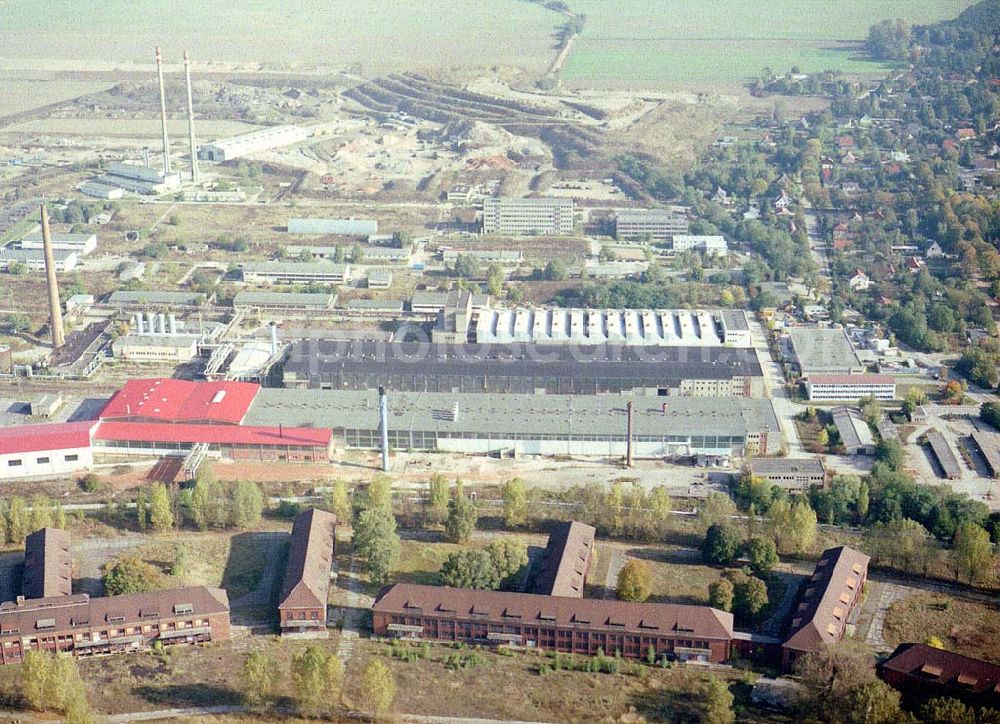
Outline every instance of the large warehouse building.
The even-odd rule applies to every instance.
[[[573,233],[574,223],[574,201],[568,198],[541,198],[491,197],[484,200],[483,223],[483,234],[546,235],[567,235]]]
[[[477,342],[506,344],[518,342],[591,345],[620,344],[635,346],[753,347],[747,314],[741,310],[690,310],[644,309],[640,310],[549,308],[531,309],[483,308],[476,314],[475,333]]]
[[[266,128],[230,138],[224,139],[201,145],[198,150],[198,158],[202,160],[222,162],[236,159],[252,153],[270,150],[304,141],[309,137],[309,131],[302,127],[290,125]]]
[[[762,370],[753,349],[716,347],[640,347],[604,345],[585,350],[571,345],[536,345],[526,348],[507,345],[401,343],[311,339],[294,342],[283,370],[285,387],[342,390],[371,390],[381,386],[400,391],[456,393],[536,393],[590,395],[606,393],[633,393],[658,396],[763,397]]]
[[[404,450],[434,450],[474,454],[514,453],[542,455],[625,456],[628,448],[628,397],[607,395],[581,395],[394,393],[389,395],[389,447]],[[733,456],[777,454],[781,448],[780,428],[770,399],[676,397],[668,399],[633,398],[633,451],[635,457]],[[378,391],[261,389],[248,412],[244,424],[278,424],[300,428],[325,428],[333,431],[333,444],[350,448],[377,449],[381,446]]]

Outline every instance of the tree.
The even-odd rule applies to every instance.
[[[718,565],[729,565],[737,559],[742,543],[741,536],[736,529],[729,525],[721,523],[716,523],[709,527],[701,547],[702,556],[707,562]]]
[[[444,585],[459,588],[465,588],[483,590],[497,590],[500,585],[500,579],[494,560],[487,551],[479,549],[454,551],[447,556],[443,562],[440,573]]]
[[[152,489],[150,503],[150,522],[153,529],[157,532],[164,532],[173,528],[174,522],[174,518],[169,494],[165,485],[161,483],[156,483]]]
[[[736,505],[730,496],[724,493],[710,493],[698,510],[698,517],[701,528],[706,531],[714,524],[728,522],[737,512]]]
[[[661,485],[653,488],[650,493],[646,503],[651,519],[651,532],[655,535],[661,535],[668,527],[673,507],[672,501],[666,486]]]
[[[49,686],[51,677],[50,670],[54,658],[51,654],[30,649],[25,655],[21,668],[20,685],[22,696],[30,708],[37,710],[44,710],[50,698]]]
[[[845,716],[846,721],[852,724],[890,724],[900,720],[900,693],[881,680],[875,679],[864,683],[848,692],[846,699]]]
[[[266,707],[277,693],[280,675],[277,662],[271,657],[260,651],[253,651],[245,659],[242,667],[240,680],[242,697],[247,706],[253,709]]]
[[[210,527],[223,527],[229,519],[223,487],[216,477],[213,470],[210,466],[203,466],[197,476],[194,488],[191,492],[188,509],[191,519],[199,530],[206,530]]]
[[[337,702],[342,675],[342,667],[335,654],[316,646],[309,646],[302,651],[294,655],[291,664],[291,675],[292,687],[301,709],[310,712],[318,712]]]
[[[856,643],[840,642],[803,655],[797,658],[794,668],[806,690],[806,695],[799,701],[804,714],[826,721],[864,721],[850,716],[853,710],[851,698],[855,689],[876,680],[873,657],[866,648]]]
[[[390,711],[396,694],[396,681],[392,672],[379,658],[372,658],[362,671],[361,680],[361,693],[367,709],[374,718],[382,718]]]
[[[771,504],[774,493],[772,484],[767,479],[752,475],[748,469],[739,477],[733,490],[736,501],[744,511],[752,505],[757,511],[765,512]]]
[[[453,542],[460,543],[467,541],[475,528],[479,516],[474,502],[468,499],[461,487],[457,487],[448,505],[448,515],[445,523],[445,527],[448,538]]]
[[[32,497],[30,504],[30,527],[32,531],[53,526],[53,505],[51,499],[42,495],[36,495]]]
[[[966,706],[962,701],[952,698],[939,697],[930,699],[920,710],[920,721],[926,724],[976,724],[977,720],[975,711]]]
[[[805,499],[798,497],[791,502],[783,498],[775,502],[769,511],[769,532],[776,545],[778,552],[785,554],[803,553],[810,548],[815,538],[817,521],[815,512]]]
[[[497,264],[492,264],[488,266],[486,284],[488,293],[495,297],[501,297],[503,292],[503,284],[506,278],[505,272],[501,266]]]
[[[138,530],[144,533],[148,527],[149,515],[149,496],[145,488],[138,488],[136,500],[136,519]]]
[[[901,444],[897,439],[881,439],[875,447],[874,457],[877,462],[883,462],[890,470],[899,470],[903,468],[906,459],[905,452]]]
[[[644,561],[637,559],[629,559],[619,572],[617,579],[616,595],[621,600],[631,602],[643,602],[649,597],[651,590],[651,574],[648,564]]]
[[[376,510],[366,510],[361,513],[355,526],[354,545],[356,552],[366,560],[366,569],[372,581],[378,583],[385,583],[389,574],[398,564],[400,553],[400,541],[397,531],[395,518],[387,511],[375,509]]]
[[[345,524],[351,520],[351,507],[350,492],[347,483],[342,479],[336,479],[326,497],[325,502],[325,508],[336,516],[338,523]]]
[[[779,561],[774,541],[770,537],[756,536],[747,541],[747,554],[751,570],[758,576],[769,573]]]
[[[528,564],[529,560],[526,546],[522,541],[512,538],[500,538],[492,541],[486,549],[492,561],[500,581],[500,585],[504,585],[512,577]]]
[[[973,522],[966,521],[959,526],[954,537],[952,554],[954,558],[956,573],[960,572],[964,574],[970,584],[974,583],[982,574],[987,572],[993,559],[992,549],[989,534],[985,529]]]
[[[474,256],[466,254],[460,254],[456,259],[454,266],[454,271],[455,275],[463,279],[475,279],[479,277],[481,270],[480,264]]]
[[[76,661],[72,656],[29,650],[26,655],[21,669],[21,689],[22,695],[31,708],[44,711],[48,710],[63,711],[67,722],[81,724],[92,721],[92,714],[87,699],[84,685],[80,677]]]
[[[733,724],[735,720],[735,713],[733,708],[734,698],[726,682],[713,675],[708,681],[705,691],[705,711],[701,721],[707,724]]]
[[[528,511],[528,497],[526,484],[522,478],[513,478],[505,483],[502,490],[503,502],[503,515],[505,524],[512,527],[523,526],[527,519]]]
[[[765,583],[760,579],[746,574],[737,570],[730,570],[725,574],[733,583],[733,594],[732,611],[743,620],[750,621],[756,618],[767,605],[769,600]]]
[[[10,542],[16,545],[22,545],[26,537],[31,531],[31,518],[25,500],[19,496],[13,496],[10,500],[7,512],[7,526]]]
[[[732,610],[734,591],[732,583],[726,577],[714,582],[709,585],[709,605],[720,610],[728,612]]]
[[[980,416],[983,421],[990,425],[995,429],[1000,431],[1000,402],[989,401],[982,404],[980,411]]]
[[[156,590],[159,586],[162,576],[157,568],[133,555],[124,555],[106,564],[103,568],[103,582],[106,595],[112,596],[151,591]]]
[[[231,524],[238,529],[245,529],[255,526],[261,521],[264,507],[264,496],[257,483],[250,481],[238,481],[233,491],[231,510]]]
[[[392,481],[388,476],[380,474],[373,477],[366,490],[363,498],[362,507],[367,510],[379,510],[390,513],[392,512]]]
[[[436,523],[440,523],[444,521],[447,516],[449,499],[449,485],[447,479],[439,473],[434,473],[429,482],[429,498],[428,502],[429,512],[429,518]]]
[[[564,262],[558,259],[554,259],[547,262],[544,268],[542,276],[547,281],[565,281],[568,277],[568,271]]]

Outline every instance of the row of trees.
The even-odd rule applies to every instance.
[[[307,716],[324,718],[335,714],[339,711],[344,682],[343,667],[334,653],[317,646],[309,646],[293,655],[286,675],[275,658],[262,651],[253,651],[244,660],[241,671],[241,688],[244,701],[252,711],[266,711],[274,707],[278,700],[289,692],[294,700],[299,713]],[[363,669],[360,678],[360,690],[363,709],[375,719],[384,717],[389,713],[396,695],[396,682],[392,671],[379,658],[372,658]]]
[[[46,527],[66,528],[67,514],[61,505],[45,496],[37,495],[28,500],[20,496],[12,496],[3,508],[0,518],[0,540],[18,546],[23,545],[25,538],[34,531]]]
[[[21,666],[20,677],[21,696],[29,708],[39,711],[62,713],[64,721],[68,724],[87,724],[94,719],[86,694],[85,686],[80,676],[75,658],[71,655],[28,650]]]
[[[162,533],[189,523],[200,530],[228,528],[245,529],[253,527],[261,521],[265,506],[265,497],[259,485],[251,481],[240,481],[229,486],[217,480],[209,469],[200,474],[192,488],[182,490],[172,497],[166,485],[158,483],[146,488],[140,488],[137,494],[135,512],[136,525],[140,531],[151,530]]]

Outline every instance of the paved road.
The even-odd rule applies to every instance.
[[[865,641],[878,653],[887,653],[892,651],[894,647],[884,640],[884,625],[887,614],[892,605],[896,602],[915,592],[913,589],[897,584],[889,582],[876,582],[879,589],[872,621]]]
[[[780,364],[772,359],[767,343],[766,332],[759,320],[750,317],[750,326],[754,346],[763,374],[764,385],[767,396],[772,400],[788,453],[789,458],[812,457],[803,448],[795,427],[793,418],[801,410],[788,396],[782,369]]]
[[[364,594],[360,580],[358,562],[356,556],[352,554],[347,576],[343,578],[344,585],[347,590],[347,606],[342,609],[342,628],[337,650],[337,656],[346,668],[352,657],[355,645],[360,635],[360,629],[365,617],[365,613],[374,602],[372,598]],[[338,576],[338,581],[343,577]]]

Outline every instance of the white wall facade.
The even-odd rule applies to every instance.
[[[71,448],[59,450],[25,452],[0,455],[0,480],[60,475],[78,472],[90,468],[93,464],[93,456],[90,446],[81,448]]]

